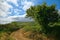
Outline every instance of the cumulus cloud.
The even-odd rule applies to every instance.
[[[9,18],[0,18],[0,24],[5,24],[10,23],[14,21],[11,17],[7,17]]]
[[[17,0],[0,0],[0,24],[5,24],[10,23],[15,21],[19,21],[23,22],[24,20],[24,22],[28,21],[32,21],[33,20],[29,18],[25,18],[25,16],[28,14],[21,15],[18,15],[21,13],[22,14],[22,12],[26,13],[24,12],[29,8],[31,8],[29,7],[34,5],[33,2],[25,0],[23,0],[21,1],[21,5],[17,3]],[[7,2],[11,2],[11,5],[7,3]],[[13,14],[12,15],[14,16],[9,16],[9,14]],[[9,12],[10,7],[12,10],[10,10]],[[11,13],[16,13],[14,14]],[[19,1],[20,1],[21,0],[19,0]],[[13,8],[14,9],[12,9],[12,8]],[[22,10],[23,10],[24,11],[22,11]]]
[[[8,15],[9,14],[11,13],[7,11],[9,10],[8,9],[12,6],[9,5],[5,2],[0,1],[0,16],[4,17]]]
[[[25,5],[23,6],[23,10],[25,10],[25,11],[29,8],[31,8],[29,7],[34,5],[34,3],[30,1],[24,1],[23,0],[22,5]]]
[[[7,2],[11,2],[18,6],[17,1],[18,0],[6,0]]]

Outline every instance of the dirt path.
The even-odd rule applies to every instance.
[[[17,31],[12,33],[11,36],[14,40],[33,40],[28,38],[27,39],[24,35],[24,33],[25,31],[20,29],[20,30]]]

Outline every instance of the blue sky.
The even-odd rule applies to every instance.
[[[6,2],[14,8],[10,8],[10,11],[12,14],[9,14],[12,16],[16,14],[17,13],[13,10],[15,9],[22,10],[17,12],[20,13],[17,15],[22,15],[26,13],[25,11],[27,11],[21,8],[25,5],[20,4],[22,3],[21,2],[25,3],[23,1],[19,0],[17,0],[17,2],[18,6],[15,6],[17,5],[11,2]],[[34,4],[34,5],[43,4],[41,3],[46,2],[48,6],[49,5],[56,4],[56,9],[60,9],[60,4],[59,6],[60,0],[32,0],[34,1],[30,0],[27,0],[28,4],[30,2]],[[31,5],[32,5],[32,4],[31,3]],[[27,5],[27,7],[28,7],[28,6]],[[11,12],[11,11],[12,11],[13,12]]]
[[[8,15],[10,16],[19,15],[23,15],[27,12],[24,12],[31,6],[38,5],[39,4],[43,4],[41,3],[46,2],[48,6],[49,5],[56,4],[56,9],[60,9],[60,4],[59,6],[60,0],[8,0],[10,1],[6,0],[5,1],[6,3],[11,6],[8,11],[12,13]],[[14,1],[14,2],[13,3],[13,1]],[[24,3],[25,3],[25,4],[24,5]],[[25,6],[25,7],[24,8],[24,6]]]
[[[29,7],[30,9],[30,6],[33,6],[41,4],[44,2],[48,3],[46,4],[50,6],[50,5],[55,4],[56,4],[56,9],[60,10],[60,4],[59,6],[60,0],[0,0],[0,12],[1,12],[0,16],[0,20],[1,22],[0,23],[6,23],[4,22],[8,23],[14,21],[15,21],[15,17],[17,20],[18,18],[21,19],[23,19],[20,17],[25,17],[26,15],[26,11]],[[9,21],[9,19],[10,19],[10,20]],[[18,21],[19,21],[20,20],[18,20]]]
[[[41,4],[44,2],[48,3],[46,4],[49,5],[56,4],[56,8],[59,9],[60,9],[60,0],[35,0],[35,2],[34,2],[36,5]]]

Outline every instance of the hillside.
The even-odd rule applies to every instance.
[[[9,24],[5,24],[4,26],[3,24],[0,24],[0,40],[13,40],[13,37],[19,38],[17,40],[30,40],[30,38],[26,38],[26,37],[24,37],[24,32],[28,33],[28,34],[25,34],[25,36],[30,35],[30,32],[32,32],[32,31],[37,31],[38,27],[35,27],[37,25],[34,22],[13,22]],[[19,37],[18,35],[20,35]],[[21,39],[20,38],[21,37]],[[37,28],[37,29],[36,28]],[[32,34],[32,33],[31,33]],[[16,39],[15,40],[16,40]]]
[[[0,25],[0,40],[54,40],[55,36],[54,38],[53,35],[49,37],[48,37],[44,34],[42,34],[41,29],[41,27],[37,24],[34,22],[11,22],[13,23],[2,25]],[[57,24],[49,25],[51,26],[58,25],[59,24],[60,26],[60,23],[55,23]]]

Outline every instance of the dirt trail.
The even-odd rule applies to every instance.
[[[47,37],[41,34],[35,34],[34,39],[33,36],[31,36],[33,33],[30,31],[26,32],[25,30],[21,29],[17,31],[12,33],[10,36],[11,37],[15,40],[53,40],[55,39],[51,37],[52,38],[47,38]],[[31,38],[29,38],[29,36],[33,37]],[[37,38],[38,38],[39,39],[37,39]]]
[[[15,40],[33,40],[31,39],[30,39],[26,37],[25,37],[24,33],[25,31],[21,29],[17,31],[12,33],[10,36]]]

